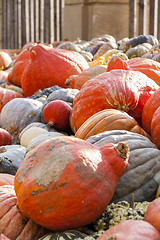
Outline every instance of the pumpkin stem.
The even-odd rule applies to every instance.
[[[47,123],[48,128],[49,127],[53,127],[54,126],[54,122],[50,121]]]
[[[115,149],[117,153],[120,158],[124,158],[124,159],[128,157],[129,155],[129,148],[128,144],[127,144],[123,142],[119,142],[115,148]]]

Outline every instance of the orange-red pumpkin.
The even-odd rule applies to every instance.
[[[151,139],[154,144],[156,144],[157,148],[159,148],[160,150],[160,107],[158,107],[154,113],[152,118],[151,125]]]
[[[11,100],[15,98],[23,98],[22,94],[19,93],[15,91],[5,88],[0,87],[0,113],[2,109],[4,105],[5,105]]]
[[[29,48],[30,56],[30,60],[25,68],[21,79],[21,83],[23,91],[25,96],[30,96],[34,94],[37,90],[47,88],[52,86],[57,85],[61,87],[65,87],[65,82],[67,78],[72,75],[78,74],[83,70],[89,67],[88,63],[85,59],[80,53],[73,51],[61,49],[52,48],[44,45],[45,44],[36,44],[38,45]]]
[[[8,78],[8,82],[17,86],[21,87],[21,78],[25,67],[29,61],[30,59],[30,54],[28,50],[26,49],[24,49],[17,57],[14,64],[12,71],[9,73]]]
[[[127,60],[124,59],[120,56],[112,56],[108,63],[107,71],[110,71],[114,69],[128,69],[136,71],[140,71],[153,80],[159,85],[160,85],[160,63],[151,59],[147,58],[140,58],[138,57]]]
[[[0,146],[6,145],[10,145],[12,142],[12,138],[9,132],[6,130],[2,128],[0,128]]]
[[[160,232],[160,197],[155,199],[150,203],[150,205],[148,207],[144,217],[144,220],[150,223],[151,224]]]
[[[85,83],[75,97],[73,103],[73,108],[71,118],[71,127],[75,133],[81,125],[91,116],[97,112],[109,108],[115,108],[127,112],[136,119],[139,123],[141,119],[142,112],[144,105],[154,91],[160,87],[152,80],[145,75],[140,72],[136,71],[116,69],[109,72],[106,72],[99,75]]]
[[[142,220],[125,220],[115,226],[112,227],[106,231],[100,236],[96,239],[99,240],[159,240],[160,238],[160,234],[157,230],[156,228],[155,228],[150,224]]]
[[[58,130],[64,130],[68,128],[69,128],[70,124],[69,118],[71,113],[72,108],[71,107],[68,103],[62,100],[57,100],[59,99],[51,101],[44,107],[43,111],[43,115],[45,122],[46,120],[47,125],[51,126]]]
[[[150,134],[151,134],[151,124],[152,118],[155,112],[160,105],[160,88],[158,88],[152,95],[145,104],[142,112],[142,125],[144,129],[144,130]]]
[[[128,145],[123,143],[116,145],[110,143],[100,147],[95,147],[91,144],[83,140],[74,137],[64,136],[60,136],[44,141],[31,151],[27,155],[21,164],[15,176],[15,181],[14,185],[17,197],[17,204],[20,212],[24,215],[30,218],[39,224],[55,231],[78,228],[93,222],[96,218],[100,216],[110,201],[112,197],[119,179],[126,170],[128,162],[129,150]]]

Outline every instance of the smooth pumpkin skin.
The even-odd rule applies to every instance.
[[[150,223],[151,224],[160,232],[160,197],[155,199],[150,203],[150,205],[148,207],[144,217],[144,220]]]
[[[15,91],[5,88],[0,87],[0,113],[2,109],[4,105],[5,105],[11,100],[15,98],[23,98],[22,94],[19,93]]]
[[[97,66],[92,66],[87,69],[83,70],[80,74],[76,75],[73,75],[68,78],[65,82],[65,87],[70,88],[76,89],[80,90],[81,88],[87,81],[100,74],[106,72],[106,68],[108,68],[104,65],[95,65]]]
[[[72,107],[66,102],[62,100],[57,100],[59,99],[51,101],[48,103],[47,103],[43,110],[43,115],[45,122],[49,125],[53,126],[55,129],[60,130],[64,130],[68,128],[69,128],[70,124],[69,118],[71,113]]]
[[[160,238],[160,234],[157,230],[156,228],[155,228],[150,224],[142,220],[125,220],[115,226],[112,227],[106,231],[100,236],[96,239],[99,240],[159,240]]]
[[[160,107],[158,107],[154,113],[152,118],[151,125],[151,139],[152,141],[157,147],[158,148],[160,149]]]
[[[153,116],[155,112],[160,105],[160,88],[158,88],[152,95],[148,100],[145,105],[142,112],[142,125],[146,132],[149,132],[147,133],[151,134],[151,124]]]
[[[9,132],[6,130],[2,128],[0,128],[0,146],[6,145],[10,145],[12,142],[12,138]]]
[[[116,130],[126,130],[137,133],[141,134],[149,138],[151,137],[138,125],[138,124],[135,119],[130,116],[126,112],[115,109],[105,109],[93,115],[84,122],[75,134],[75,137],[77,137],[85,140],[91,136],[92,136],[105,131]]]
[[[60,87],[65,87],[65,82],[67,78],[72,75],[78,74],[83,70],[89,67],[88,63],[83,56],[79,53],[73,51],[61,49],[52,48],[44,45],[45,44],[37,44],[29,49],[30,55],[30,59],[31,59],[25,68],[21,80],[21,84],[25,97],[30,96],[40,89],[42,90],[49,87],[56,85]]]
[[[24,70],[30,59],[30,52],[26,49],[24,49],[16,58],[12,71],[8,74],[8,82],[17,86],[21,87],[21,78]]]
[[[123,146],[124,154],[118,156],[117,151],[114,144],[108,144],[99,148],[94,147],[93,145],[75,137],[59,136],[45,141],[32,150],[26,157],[16,173],[14,185],[17,197],[17,204],[21,213],[30,218],[39,224],[51,230],[58,231],[77,228],[89,224],[101,214],[110,201],[114,192],[118,180],[125,171],[128,163],[128,145]]]
[[[75,97],[73,103],[73,108],[71,118],[70,120],[73,131],[76,132],[81,125],[91,116],[97,112],[104,109],[113,108],[127,112],[137,120],[141,119],[142,112],[144,105],[154,91],[159,88],[157,84],[152,80],[145,75],[137,71],[116,69],[109,72],[103,73],[85,83]]]

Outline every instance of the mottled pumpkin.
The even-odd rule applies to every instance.
[[[122,176],[126,169],[128,162],[128,145],[126,144],[120,143],[116,145],[112,144],[107,144],[101,148],[94,147],[93,145],[83,140],[74,137],[64,136],[60,136],[44,141],[31,151],[27,155],[16,173],[14,185],[17,197],[17,206],[22,214],[30,218],[39,224],[55,231],[59,231],[77,228],[89,224],[101,214],[112,198],[118,179]]]

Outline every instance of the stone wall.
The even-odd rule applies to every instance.
[[[78,38],[85,40],[89,40],[95,37],[100,36],[104,34],[109,34],[113,36],[118,40],[119,40],[125,37],[128,37],[129,33],[129,0],[96,0],[98,1],[92,0],[65,0],[64,19],[64,24],[63,39],[67,39],[72,41]]]

